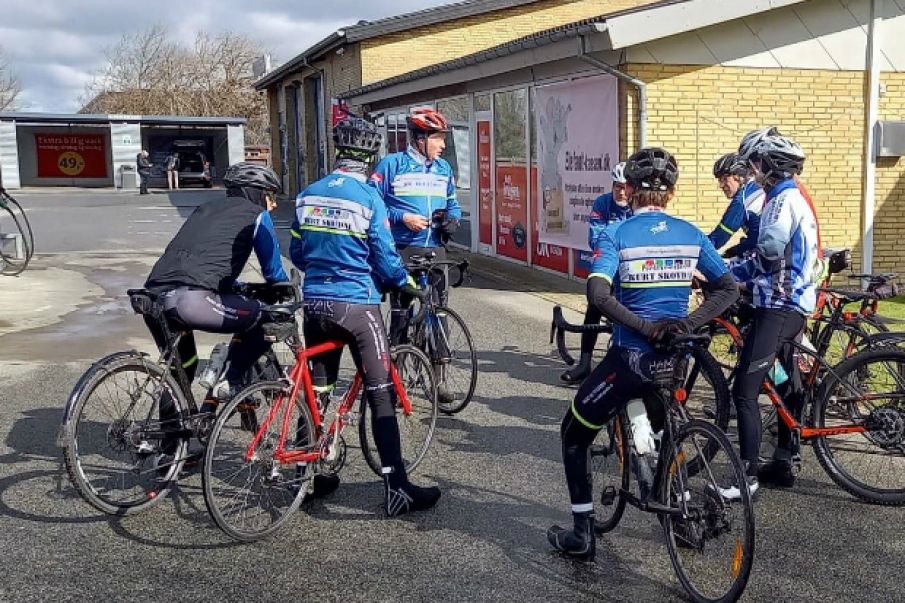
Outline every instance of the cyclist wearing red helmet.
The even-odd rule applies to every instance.
[[[416,109],[407,117],[409,144],[405,151],[391,154],[381,160],[370,178],[370,183],[377,188],[386,203],[391,230],[398,250],[407,263],[411,256],[434,252],[440,261],[446,258],[445,244],[458,228],[462,213],[457,199],[453,170],[449,163],[440,157],[445,149],[449,122],[442,114],[430,108]],[[407,314],[412,298],[404,293],[392,293],[391,300],[390,342],[395,345],[404,341],[407,330]],[[445,306],[447,302],[447,280],[445,272],[437,271],[432,276],[438,304]],[[448,397],[443,382],[439,386],[441,400]]]

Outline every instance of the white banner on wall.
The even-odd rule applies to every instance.
[[[535,90],[537,129],[537,152],[539,175],[539,203],[535,204],[540,242],[581,249],[587,248],[588,220],[594,198],[611,190],[611,169],[618,161],[618,89],[616,77],[609,75],[603,75],[539,87]]]

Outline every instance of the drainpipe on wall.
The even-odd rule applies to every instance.
[[[878,119],[880,83],[879,54],[879,26],[881,18],[879,14],[879,0],[871,0],[867,50],[868,87],[867,112],[865,122],[865,136],[866,142],[864,151],[863,194],[862,262],[861,272],[869,274],[873,269],[875,196],[876,192],[876,128]]]
[[[638,132],[639,148],[647,147],[647,97],[646,84],[640,80],[629,75],[587,54],[587,44],[585,35],[579,35],[579,49],[577,58],[638,88],[639,104],[639,117]],[[603,23],[598,29],[606,26]]]

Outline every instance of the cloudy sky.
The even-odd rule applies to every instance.
[[[18,109],[26,111],[71,112],[78,110],[85,86],[103,66],[105,48],[115,43],[123,36],[157,23],[165,24],[179,41],[192,42],[197,31],[215,33],[226,30],[239,32],[261,41],[274,55],[274,65],[289,59],[342,26],[364,19],[371,20],[449,3],[454,0],[384,0],[335,2],[320,0],[155,0],[151,2],[102,0],[0,0],[0,45],[5,49],[11,68],[23,84]],[[341,6],[348,16],[342,16]]]

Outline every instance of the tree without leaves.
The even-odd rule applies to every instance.
[[[12,73],[5,53],[0,46],[0,111],[11,109],[15,107],[15,102],[21,90],[21,86],[17,77]]]
[[[126,36],[106,51],[107,66],[86,91],[86,97],[91,99],[81,110],[86,113],[166,114],[196,116],[239,116],[247,118],[246,139],[247,144],[265,144],[269,139],[265,131],[268,125],[266,98],[253,89],[252,63],[264,51],[255,42],[239,34],[228,32],[215,36],[202,32],[198,33],[193,46],[185,47],[171,41],[165,26],[156,25],[131,36]]]

